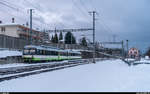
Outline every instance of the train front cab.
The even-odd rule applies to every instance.
[[[32,62],[33,57],[34,53],[35,55],[36,49],[32,48],[24,48],[23,53],[23,57],[22,57],[24,62]]]

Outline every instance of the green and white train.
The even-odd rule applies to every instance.
[[[24,47],[23,54],[23,58],[24,62],[41,62],[56,61],[68,60],[77,59],[81,59],[82,57],[81,58],[81,53],[77,51],[65,50],[60,49],[48,46],[38,46],[32,45],[28,45]]]

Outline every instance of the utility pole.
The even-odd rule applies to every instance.
[[[96,11],[93,11],[88,13],[92,14],[93,18],[93,49],[94,47],[93,56],[93,63],[96,63],[95,60],[96,47],[95,42],[95,19],[96,21],[95,17]]]
[[[124,60],[124,41],[122,41],[122,57]]]
[[[128,41],[130,40],[126,40],[127,44],[127,62],[128,60],[128,52],[129,50],[128,45]]]
[[[30,34],[31,36],[30,41],[31,46],[32,44],[32,15],[33,9],[30,9]]]

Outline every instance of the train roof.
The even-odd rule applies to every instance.
[[[34,48],[42,50],[46,50],[55,51],[62,50],[60,49],[49,46],[42,46],[44,45],[38,46],[32,45],[28,45],[23,48]]]
[[[75,53],[80,54],[80,52],[78,51],[74,51],[67,49],[68,50],[64,49],[66,50],[58,48],[50,46],[43,46],[42,44],[42,46],[28,45],[23,48],[34,48],[38,49],[43,50],[55,51],[64,52]]]
[[[76,51],[68,49],[64,50],[71,53],[75,53],[80,54],[82,53],[80,51]]]

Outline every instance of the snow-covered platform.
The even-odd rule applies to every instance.
[[[130,67],[122,61],[120,60],[105,60],[107,61],[102,61],[98,62],[95,64],[91,64],[64,69],[56,71],[39,74],[17,79],[6,81],[0,83],[0,92],[56,92],[103,92],[107,91],[108,92],[118,92],[116,91],[125,92],[130,92],[134,91],[138,92],[140,91],[144,92],[150,91],[149,86],[150,88],[150,78],[149,74],[150,70],[150,65],[146,65],[144,64],[136,66],[130,66]]]
[[[9,56],[22,56],[22,52],[20,51],[13,50],[3,49],[1,47],[0,52],[0,58],[5,58]]]
[[[23,61],[22,60],[22,57],[21,59],[22,55],[22,52],[17,50],[12,50],[4,48],[0,48],[0,66],[2,64],[11,63],[15,63]]]

